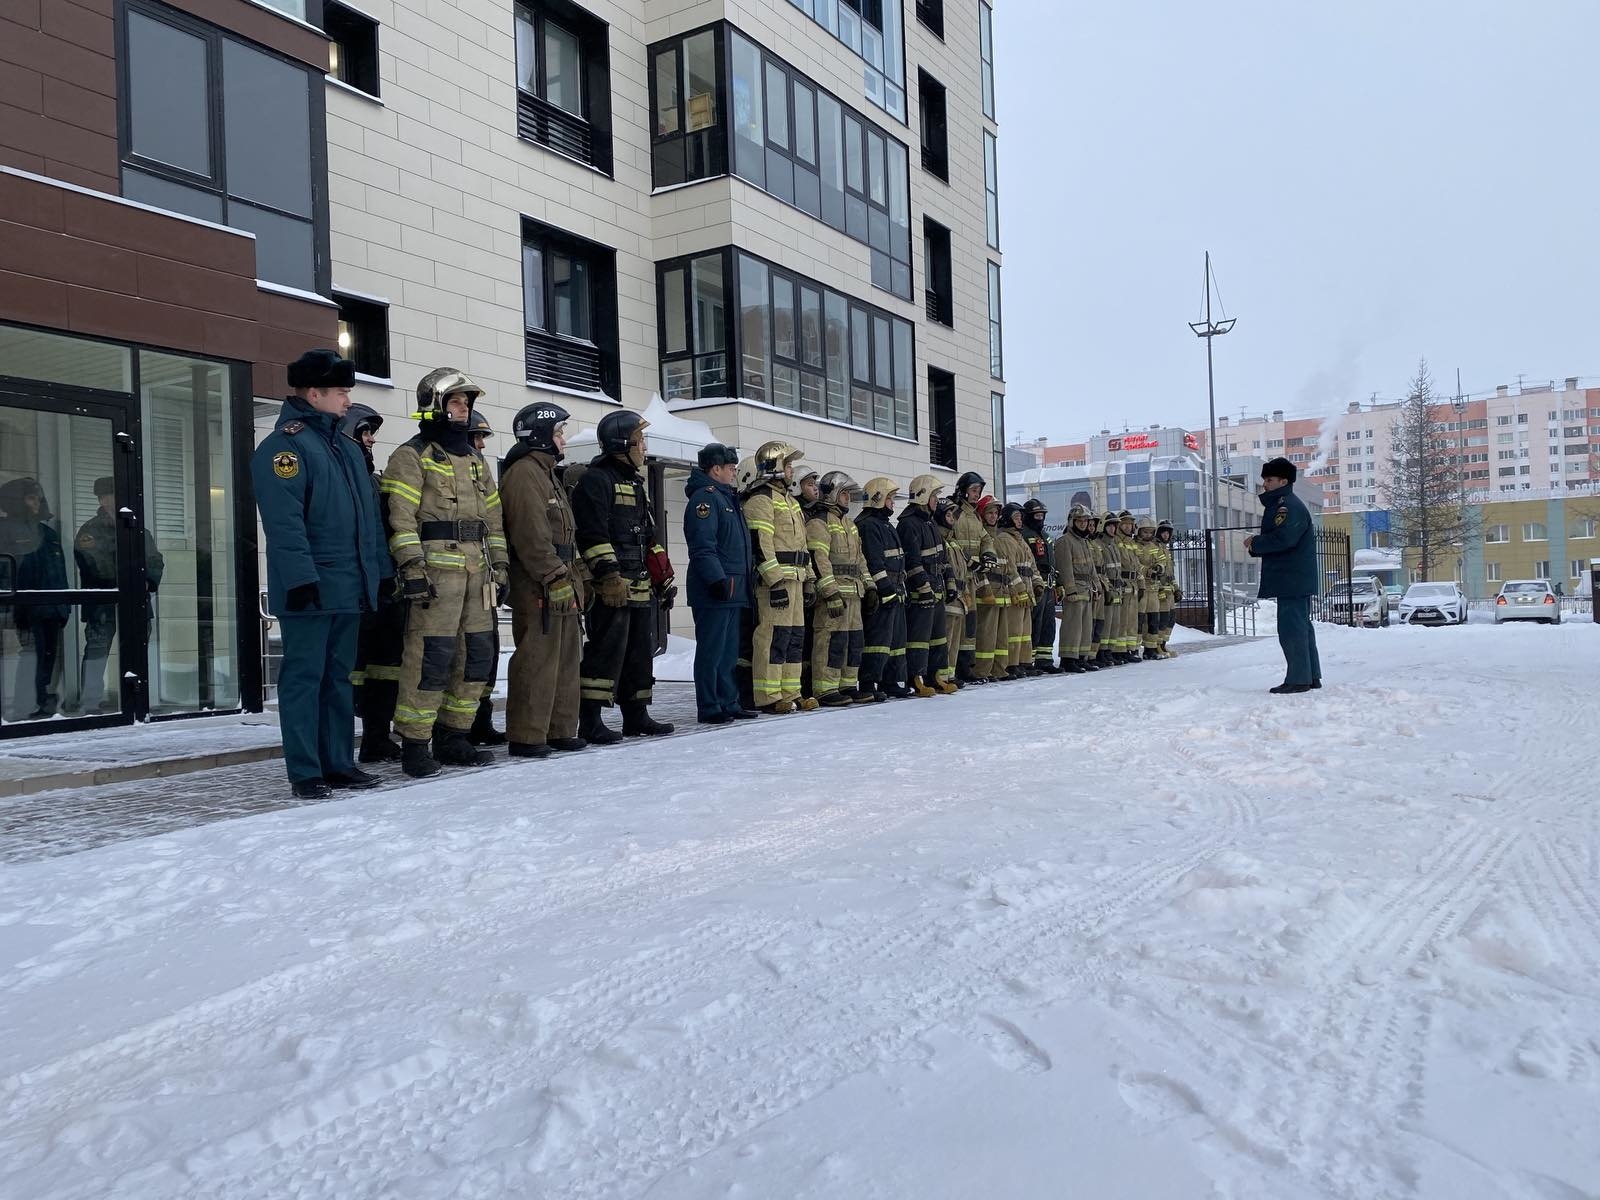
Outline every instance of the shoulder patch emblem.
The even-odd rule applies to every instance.
[[[695,506],[695,513],[698,518],[705,519],[711,515],[712,509],[709,503],[702,501]]]
[[[274,455],[272,462],[274,472],[280,479],[289,480],[298,476],[300,469],[298,457],[294,452],[285,451]]]
[[[1280,508],[1274,518],[1274,522],[1275,526],[1281,526],[1287,521],[1288,513],[1286,509]]]
[[[85,532],[80,534],[77,540],[77,544],[79,548],[88,549],[93,547],[95,543],[94,537],[91,533]]]
[[[297,420],[292,420],[279,427],[279,431],[288,435],[292,436],[303,430],[305,426],[304,422]]]

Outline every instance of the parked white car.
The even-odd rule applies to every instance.
[[[1465,624],[1468,618],[1468,601],[1457,582],[1417,582],[1407,588],[1398,606],[1398,615],[1402,624],[1434,625]]]
[[[1549,582],[1545,580],[1516,580],[1505,582],[1495,600],[1494,619],[1495,624],[1515,620],[1532,620],[1541,623],[1560,625],[1561,621],[1561,606]]]

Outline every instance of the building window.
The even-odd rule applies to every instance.
[[[1522,525],[1522,540],[1528,542],[1548,540],[1547,526],[1541,522],[1529,522]]]
[[[334,0],[324,0],[323,27],[329,39],[329,76],[355,89],[375,97],[379,96],[378,24],[373,19]]]
[[[925,305],[928,319],[953,328],[953,286],[951,234],[949,229],[926,217],[924,221],[925,279]]]
[[[1529,422],[1529,415],[1525,413],[1519,413],[1516,418],[1516,423],[1520,425],[1527,425]]]
[[[956,471],[958,463],[956,435],[956,380],[953,374],[930,366],[928,373],[929,405],[929,461],[932,465]]]
[[[1484,542],[1489,543],[1504,543],[1509,542],[1509,526],[1505,524],[1487,525],[1484,530]]]
[[[654,186],[661,188],[728,173],[728,140],[723,125],[722,85],[723,27],[718,26],[651,48],[650,102],[653,115],[652,159]]]
[[[1589,517],[1577,518],[1573,523],[1568,536],[1573,539],[1590,539],[1596,537],[1597,518]]]
[[[944,38],[944,21],[943,0],[916,0],[916,15],[918,20],[942,41]]]
[[[921,136],[921,156],[923,168],[945,182],[949,183],[948,130],[945,87],[925,71],[918,70],[919,117]]]
[[[1512,423],[1512,419],[1510,415],[1499,415],[1496,419],[1496,424],[1499,426],[1508,426]]]
[[[994,134],[987,130],[983,132],[986,201],[986,237],[988,245],[997,251],[1000,247],[999,234],[998,201],[997,141]]]
[[[1534,565],[1534,578],[1547,581],[1550,577],[1550,565],[1549,560],[1537,560]]]
[[[662,267],[659,276],[659,335],[662,362],[663,394],[667,400],[729,395],[727,349],[731,341],[729,293],[727,285],[727,254],[721,251]]]
[[[605,23],[565,0],[540,0],[516,6],[517,136],[610,174],[612,162],[608,29]]]
[[[368,298],[341,293],[336,290],[332,296],[339,306],[338,323],[338,342],[340,353],[353,362],[358,373],[377,379],[389,379],[390,364],[387,317],[389,308],[386,303]]]
[[[988,268],[989,356],[991,377],[997,379],[1003,378],[1000,270],[999,264],[989,261]]]
[[[663,392],[670,399],[736,397],[909,439],[916,437],[913,327],[910,323],[741,251],[721,251],[657,264]],[[739,374],[730,382],[726,371],[731,338]]]
[[[1486,581],[1490,583],[1496,583],[1501,581],[1501,565],[1497,563],[1489,563],[1486,568]]]
[[[901,0],[790,0],[794,6],[814,20],[864,61],[863,91],[867,99],[902,122],[906,120],[903,17]]]
[[[872,285],[907,300],[912,299],[909,149],[810,80],[729,27],[724,27],[729,44],[727,94],[732,173],[869,247]],[[658,133],[654,141],[655,185],[661,187],[727,171],[730,152],[726,139],[718,150],[681,146],[678,133]],[[652,47],[652,99],[658,131],[671,124],[661,101],[663,90],[671,91],[677,42]],[[679,104],[680,121],[687,113]]]
[[[546,384],[619,399],[618,341],[615,251],[529,220],[523,220],[523,272],[526,380],[531,384]]]
[[[1584,559],[1570,559],[1569,564],[1569,577],[1576,582],[1580,582],[1588,576],[1588,562]]]
[[[126,198],[254,233],[259,279],[325,295],[328,289],[323,83],[320,75],[157,5],[127,5],[122,28],[126,84],[121,99],[122,192]]]
[[[1005,454],[1004,394],[991,392],[991,427],[993,451],[992,478],[995,482],[992,486],[1003,491],[1006,477]]]
[[[982,104],[984,115],[991,120],[996,120],[996,111],[994,89],[993,40],[992,27],[992,8],[980,0],[979,9]]]

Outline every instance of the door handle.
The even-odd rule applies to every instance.
[[[118,519],[125,527],[136,530],[140,529],[140,521],[138,515],[127,507],[120,507],[117,514]]]
[[[114,439],[119,448],[126,452],[131,453],[134,449],[134,439],[128,432],[119,432],[114,435]]]

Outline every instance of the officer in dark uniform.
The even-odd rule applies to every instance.
[[[479,703],[473,724],[468,733],[469,740],[474,746],[503,745],[507,740],[506,734],[495,728],[492,721],[494,710],[492,694],[497,683],[499,662],[499,605],[494,609],[494,627],[496,650],[491,663],[490,675]],[[487,417],[475,407],[471,411],[468,423],[471,444],[487,469],[487,439],[495,433]]]
[[[1263,488],[1260,498],[1264,508],[1260,532],[1246,539],[1247,553],[1261,559],[1259,599],[1277,599],[1277,633],[1286,661],[1285,681],[1269,690],[1276,694],[1298,694],[1322,687],[1320,663],[1310,611],[1310,597],[1318,593],[1319,577],[1315,530],[1307,507],[1292,491],[1298,470],[1290,460],[1280,457],[1265,462],[1261,473]]]
[[[1054,661],[1054,648],[1056,640],[1056,595],[1058,591],[1051,540],[1045,529],[1046,506],[1036,498],[1031,498],[1022,505],[1022,536],[1033,555],[1036,571],[1045,588],[1032,613],[1033,668],[1049,674],[1061,673]]]
[[[26,477],[9,481],[0,491],[0,515],[6,517],[0,539],[0,551],[13,559],[13,586],[19,591],[59,591],[69,587],[61,542],[44,490],[34,478]],[[17,658],[14,690],[20,714],[31,677],[35,708],[20,719],[43,720],[55,715],[58,697],[52,688],[69,606],[59,604],[23,604],[8,609],[17,634],[21,651]]]
[[[601,710],[619,702],[623,712],[623,735],[658,736],[672,733],[673,725],[652,720],[647,707],[652,698],[657,588],[651,575],[650,556],[664,553],[655,539],[654,522],[643,475],[646,421],[635,412],[610,412],[596,427],[601,454],[592,460],[571,491],[577,546],[593,582],[587,616],[587,634],[580,667],[580,716],[578,736],[591,744],[607,745],[620,740],[618,733],[604,723]],[[665,600],[670,582],[662,588],[660,598]]]
[[[349,408],[355,366],[330,349],[310,350],[288,367],[288,380],[295,393],[286,399],[277,424],[251,457],[251,476],[266,539],[269,606],[280,622],[283,654],[277,683],[286,769],[297,798],[326,799],[334,788],[371,788],[380,780],[354,766],[353,705],[349,677],[353,668],[361,613],[376,610],[379,588],[392,586],[392,569],[369,473],[357,444],[339,432],[339,423]]]
[[[733,719],[756,719],[760,712],[741,703],[735,673],[740,646],[740,623],[752,600],[751,541],[735,482],[739,457],[736,448],[714,442],[702,448],[685,487],[684,537],[689,556],[687,598],[693,614],[696,638],[694,673],[698,721],[707,724],[723,724]]]
[[[118,525],[115,513],[114,478],[109,476],[97,479],[93,488],[99,507],[96,513],[80,527],[74,541],[74,554],[81,587],[88,589],[117,589],[119,585],[117,566]],[[114,603],[83,605],[82,618],[85,629],[78,709],[87,712],[100,708],[113,712],[121,706],[119,698],[104,699],[106,662],[117,631],[118,605]],[[146,574],[145,625],[146,638],[153,620],[152,595],[157,592],[164,572],[164,560],[148,528],[143,531]]]
[[[355,669],[351,675],[356,713],[363,725],[359,762],[400,761],[401,746],[390,736],[397,701],[405,624],[405,608],[391,586],[380,589],[376,609],[361,613]],[[353,403],[340,424],[341,431],[359,446],[373,487],[386,539],[390,532],[386,516],[386,500],[381,491],[382,479],[376,468],[374,454],[377,432],[384,418],[368,405]]]

